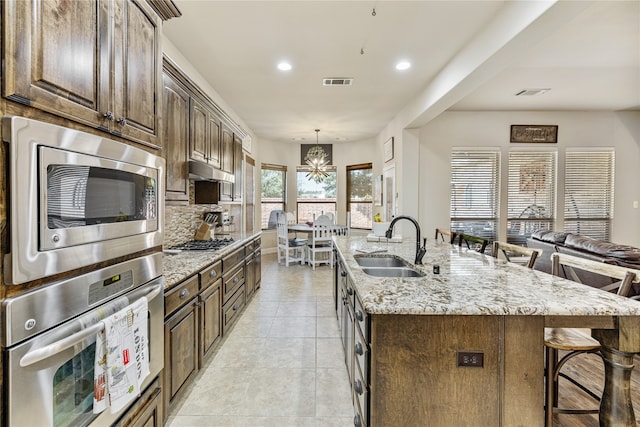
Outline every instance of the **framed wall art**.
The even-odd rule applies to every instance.
[[[390,137],[384,144],[384,162],[388,162],[394,158],[394,137]]]
[[[510,136],[510,142],[515,143],[557,143],[558,127],[557,125],[511,125]]]

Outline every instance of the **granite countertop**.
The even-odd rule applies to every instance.
[[[252,239],[259,236],[261,232],[249,234],[239,233],[234,233],[229,236],[235,239],[233,243],[221,249],[213,251],[200,251],[196,250],[188,251],[184,251],[174,254],[169,254],[165,252],[163,255],[163,272],[165,280],[164,287],[165,291],[170,289],[182,281],[227,255],[245,244]]]
[[[365,310],[372,314],[461,315],[511,315],[616,316],[640,315],[640,302],[511,263],[432,239],[428,243],[422,266],[414,265],[416,242],[405,238],[403,243],[371,243],[364,237],[335,237],[336,246],[345,261],[345,266],[362,301]],[[407,278],[401,277],[378,277],[365,274],[353,257],[361,254],[358,250],[371,251],[376,249],[387,250],[387,254],[396,255],[410,262],[412,267],[425,273],[424,277]],[[433,274],[433,265],[439,265],[440,274]]]

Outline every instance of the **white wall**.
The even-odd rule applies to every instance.
[[[540,146],[542,150],[557,148],[560,172],[564,151],[568,147],[614,147],[616,153],[614,218],[611,241],[640,247],[640,209],[633,207],[633,202],[640,200],[640,112],[613,113],[603,112],[446,112],[420,129],[420,172],[419,195],[420,200],[419,219],[423,229],[432,230],[436,227],[447,227],[449,223],[450,179],[450,153],[452,147],[499,147],[502,152],[501,166],[504,171],[509,150]],[[555,124],[559,126],[557,144],[509,144],[510,124]],[[505,220],[501,220],[501,239],[505,239],[506,227]],[[500,198],[506,201],[506,194],[503,190]]]

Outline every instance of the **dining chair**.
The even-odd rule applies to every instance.
[[[283,212],[277,215],[276,227],[277,229],[277,253],[278,263],[284,262],[287,267],[293,262],[299,262],[304,265],[306,258],[306,247],[309,239],[289,238],[288,226],[286,216]]]
[[[585,409],[558,408],[558,381],[560,377],[569,381],[597,401],[601,401],[601,396],[586,387],[575,379],[566,374],[561,372],[562,367],[572,358],[581,354],[592,353],[602,358],[600,342],[591,337],[591,330],[582,328],[545,328],[544,335],[544,341],[546,358],[545,377],[546,396],[545,413],[545,426],[553,427],[553,414],[559,413],[568,414],[585,414],[598,413],[599,409],[595,408]],[[640,271],[619,266],[560,253],[553,253],[551,257],[552,261],[552,273],[557,276],[565,277],[582,284],[576,273],[576,270],[610,277],[617,280],[608,290],[622,296],[628,296],[633,284],[640,280]],[[558,361],[559,351],[567,352]]]
[[[542,253],[541,249],[530,248],[518,245],[497,241],[492,242],[492,256],[499,259],[504,259],[507,261],[523,265],[529,268],[533,268],[536,260]]]
[[[461,248],[464,242],[468,249],[473,249],[480,253],[484,253],[490,241],[487,239],[462,233],[459,233],[459,239],[458,244]]]
[[[316,224],[321,225],[330,225],[334,224],[333,220],[326,214],[322,214],[314,219],[313,224],[316,225]]]
[[[332,237],[337,230],[337,228],[331,225],[317,224],[318,217],[314,223],[307,249],[308,253],[308,262],[314,271],[316,266],[324,263],[330,265],[332,269],[334,264],[333,257],[333,244]]]
[[[446,229],[436,228],[435,231],[435,239],[444,242],[448,240],[450,244],[454,244],[457,233],[451,230]],[[446,240],[445,238],[446,235]]]

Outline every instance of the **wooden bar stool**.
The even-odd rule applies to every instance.
[[[600,396],[582,385],[576,380],[561,372],[562,367],[572,358],[581,354],[594,353],[602,358],[600,342],[591,337],[591,330],[579,328],[545,328],[545,344],[546,361],[545,374],[546,386],[545,423],[546,427],[553,427],[553,414],[557,413],[572,414],[585,414],[598,413],[600,409],[571,409],[558,407],[558,383],[559,377],[565,378],[599,402]],[[635,270],[560,253],[551,254],[552,262],[552,273],[557,276],[563,276],[571,280],[581,283],[574,269],[609,277],[619,280],[614,284],[606,288],[622,296],[628,296],[633,283],[638,283],[639,277]],[[568,353],[558,360],[558,351],[567,351]]]
[[[459,246],[462,247],[464,241],[468,249],[473,249],[480,253],[484,253],[486,248],[490,241],[487,239],[462,233],[459,233]],[[472,247],[471,243],[473,244],[473,248]]]
[[[513,262],[527,267],[528,268],[532,268],[537,258],[542,254],[542,250],[512,244],[504,242],[494,241],[493,244],[492,256],[496,258],[503,258],[509,262]]]
[[[448,240],[450,244],[454,244],[457,233],[453,231],[445,229],[437,228],[435,230],[435,238],[436,240],[440,239],[444,242]],[[445,240],[445,236],[447,237]]]

